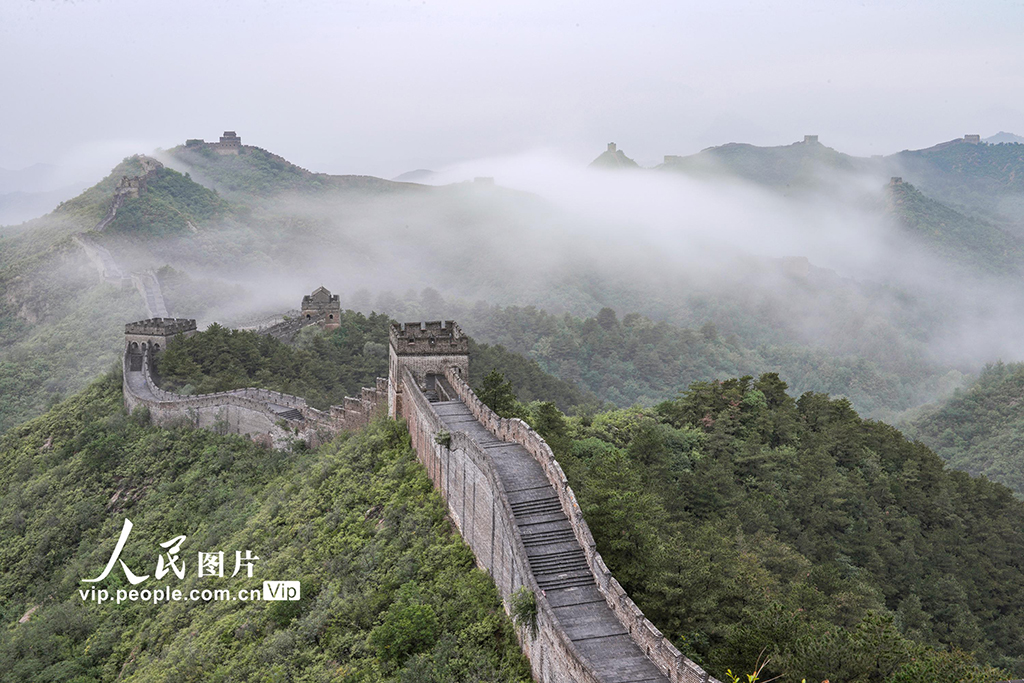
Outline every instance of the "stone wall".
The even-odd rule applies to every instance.
[[[301,329],[310,326],[323,323],[323,318],[319,317],[308,320],[302,316],[298,316],[278,322],[268,327],[261,327],[256,329],[257,333],[269,336],[285,342],[292,340]]]
[[[155,272],[151,270],[139,272],[131,272],[131,279],[137,290],[144,300],[149,314],[152,318],[168,318],[169,315],[159,282]]]
[[[114,195],[106,216],[92,229],[98,232],[103,231],[113,220],[119,210],[127,199],[139,197],[140,190],[145,188],[146,182],[156,171],[163,168],[163,164],[156,160],[142,155],[135,155],[143,170],[143,175],[137,176],[123,176],[114,190]]]
[[[108,250],[95,242],[84,234],[72,235],[72,240],[82,248],[87,257],[97,270],[102,281],[110,283],[123,288],[127,287],[131,282],[130,278],[117,264]]]
[[[643,652],[675,683],[719,683],[696,664],[687,658],[648,620],[610,572],[597,550],[595,541],[583,516],[577,500],[550,448],[539,434],[520,419],[505,419],[498,416],[477,397],[457,369],[451,367],[445,375],[458,396],[480,423],[499,439],[520,444],[540,463],[549,481],[558,495],[563,511],[569,519],[578,542],[584,550],[588,565],[600,591],[617,618]],[[408,401],[407,413],[423,413],[425,404],[427,413],[434,413],[424,401]],[[526,554],[521,544],[512,548],[514,565],[526,566]],[[412,434],[415,419],[422,428],[438,422],[415,415],[407,416]],[[475,450],[465,446],[453,434],[452,451],[456,451],[456,443],[464,452],[471,453]],[[430,439],[421,437],[413,442],[418,448],[430,445]],[[507,597],[504,586],[499,583],[503,596]],[[475,452],[487,458],[480,447]],[[418,391],[409,393],[422,397]]]
[[[284,447],[290,440],[301,439],[312,448],[332,439],[341,430],[361,428],[384,409],[387,403],[387,380],[378,377],[375,388],[363,388],[358,398],[346,397],[342,406],[332,406],[326,411],[320,411],[308,405],[303,398],[265,389],[249,388],[208,394],[184,395],[166,391],[158,387],[152,376],[149,347],[143,347],[141,370],[131,371],[130,353],[125,352],[123,390],[125,403],[129,413],[139,407],[147,407],[154,424],[167,425],[184,421],[196,427],[211,428],[231,433],[251,435],[257,441],[275,447]]]
[[[509,599],[523,585],[532,591],[537,601],[537,638],[521,634],[521,645],[530,662],[534,679],[542,683],[561,683],[568,680],[583,683],[602,683],[590,671],[585,659],[560,627],[551,607],[530,570],[526,552],[508,498],[489,454],[462,432],[453,433],[448,448],[435,443],[435,436],[442,428],[441,420],[423,394],[410,370],[403,368],[403,410],[414,449],[434,484],[446,501],[450,514],[462,537],[474,552],[478,565],[491,575],[508,609]]]

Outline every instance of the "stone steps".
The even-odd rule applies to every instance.
[[[575,542],[575,535],[570,526],[566,528],[536,531],[529,533],[523,533],[522,538],[524,545],[529,552],[530,548],[544,545],[571,542]]]
[[[541,466],[525,448],[518,444],[501,441],[478,422],[462,402],[452,401],[432,404],[449,431],[463,431],[490,456],[507,494],[513,517],[526,551],[530,571],[549,602],[562,630],[589,662],[597,679],[603,683],[667,683],[668,679],[643,653],[611,610],[598,588],[585,556],[557,495]]]
[[[510,503],[513,513],[517,518],[522,517],[541,514],[562,513],[561,505],[559,499],[554,496],[543,498]]]
[[[593,576],[588,569],[555,574],[543,575],[535,575],[537,582],[541,589],[547,591],[589,586],[596,585]]]

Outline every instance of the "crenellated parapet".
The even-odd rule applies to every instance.
[[[402,356],[441,355],[468,355],[469,348],[468,338],[456,322],[442,320],[429,322],[395,323],[390,326],[389,340],[397,355]]]

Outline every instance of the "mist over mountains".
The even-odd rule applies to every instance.
[[[12,225],[24,222],[49,212],[61,202],[76,195],[89,185],[85,182],[70,179],[74,176],[66,170],[50,164],[38,163],[23,169],[15,170],[0,168],[0,225]]]
[[[31,385],[21,417],[82,385],[85,373],[113,359],[123,320],[147,314],[130,285],[105,284],[73,236],[84,233],[112,256],[121,271],[159,273],[170,314],[238,325],[277,316],[293,308],[301,294],[323,283],[340,294],[344,306],[398,316],[456,317],[477,322],[481,342],[501,338],[554,373],[575,373],[540,339],[555,339],[543,330],[502,331],[489,323],[489,306],[537,309],[583,321],[606,308],[676,330],[663,339],[701,330],[724,346],[716,358],[648,388],[622,393],[608,400],[649,402],[669,398],[686,381],[771,369],[787,375],[795,391],[818,390],[849,396],[867,415],[889,418],[950,391],[988,362],[1017,360],[1024,323],[1024,300],[1019,283],[1024,259],[1024,189],[1020,184],[1024,144],[982,144],[969,138],[879,158],[852,157],[809,138],[780,148],[727,143],[687,157],[669,156],[655,169],[581,167],[547,152],[480,160],[419,176],[431,185],[358,176],[332,176],[303,169],[260,147],[241,144],[238,154],[220,154],[215,145],[183,145],[146,157],[129,157],[103,181],[39,219],[0,233],[2,298],[0,352],[7,359],[8,387]],[[77,360],[22,379],[26,360],[56,354]],[[108,217],[123,177],[144,178],[139,189]],[[624,150],[610,148],[598,158],[627,158]],[[668,355],[652,367],[671,366]]]
[[[508,402],[550,440],[616,573],[671,638],[716,672],[738,664],[752,669],[768,642],[780,667],[852,680],[861,660],[838,667],[840,653],[878,645],[865,629],[878,631],[907,674],[886,681],[929,680],[913,667],[969,671],[990,683],[1022,670],[1014,594],[992,590],[1017,572],[1021,479],[1017,446],[1019,366],[986,364],[1018,361],[1024,324],[1024,191],[1019,182],[1024,145],[961,139],[876,159],[849,156],[812,138],[776,148],[730,143],[644,169],[612,145],[588,167],[545,152],[481,160],[395,179],[317,173],[226,132],[219,143],[195,142],[126,158],[103,179],[42,217],[0,231],[0,424],[10,453],[9,538],[28,528],[29,546],[40,549],[48,526],[21,495],[57,473],[64,479],[42,503],[67,530],[71,497],[101,510],[108,483],[80,485],[62,459],[67,454],[102,479],[123,448],[133,453],[127,465],[147,473],[168,448],[197,464],[185,476],[207,481],[226,459],[208,459],[178,438],[206,446],[230,437],[159,429],[121,412],[117,371],[125,322],[158,316],[198,318],[197,356],[174,344],[157,367],[165,386],[188,394],[267,383],[327,408],[383,372],[389,320],[456,319],[471,337],[471,381],[499,369],[518,389]],[[322,284],[341,296],[340,328],[279,341],[216,326],[259,328],[294,317],[300,297]],[[25,671],[33,669],[30,642],[43,642],[55,664],[68,659],[50,645],[59,641],[60,613],[45,604],[30,626],[1,643]],[[84,644],[89,631],[124,640],[122,625],[92,620],[74,645],[82,670],[122,656]],[[188,631],[168,626],[168,658],[191,646],[193,632],[210,644],[218,631],[198,608]],[[948,471],[936,455],[877,420],[900,421],[959,467],[1014,488]],[[346,472],[381,453],[350,437],[340,465]],[[54,561],[70,582],[83,535],[70,530],[60,544],[72,549]],[[255,639],[230,660],[237,671],[258,670]],[[480,662],[515,662],[505,645],[468,651]],[[247,488],[231,485],[237,508],[278,475],[271,471]],[[365,432],[370,441],[402,441],[401,429],[381,423]],[[305,575],[327,583],[357,574],[318,565]],[[359,529],[370,523],[373,504],[357,497],[352,518]],[[136,515],[171,503],[142,491]],[[237,462],[269,460],[238,438]],[[376,642],[377,615],[351,637]],[[164,661],[156,655],[129,666],[142,673]],[[22,480],[40,457],[50,463],[38,477]],[[280,632],[306,622],[284,617],[273,622]],[[11,621],[33,608],[27,603],[7,607]],[[107,377],[66,402],[62,400],[106,371]],[[162,481],[138,484],[163,492],[179,474]],[[770,622],[779,614],[791,615],[782,633]],[[444,628],[461,633],[466,621],[445,619]],[[305,640],[302,653],[334,646]],[[297,464],[325,455],[295,451]],[[732,576],[747,565],[755,580]],[[368,667],[385,655],[366,653]]]

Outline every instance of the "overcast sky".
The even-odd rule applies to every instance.
[[[267,148],[311,170],[392,177],[406,171],[545,148],[587,162],[612,141],[643,165],[659,163],[663,154],[686,154],[731,140],[776,146],[816,133],[824,144],[858,155],[887,154],[974,133],[986,136],[1004,130],[1024,135],[1024,1],[951,2],[939,0],[849,1],[583,2],[431,0],[343,2],[324,0],[226,2],[222,0],[0,0],[0,167],[16,169],[38,162],[109,167],[126,154],[179,144],[191,136],[214,140],[224,129],[235,129],[246,143]]]

